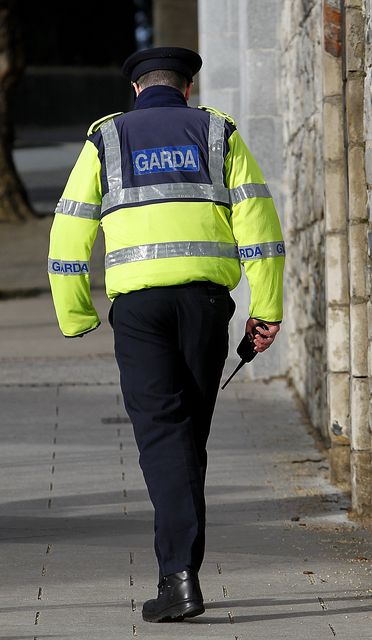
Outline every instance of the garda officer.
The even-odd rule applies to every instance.
[[[264,351],[273,341],[282,318],[282,282],[284,247],[278,218],[270,192],[256,162],[240,136],[231,117],[210,107],[189,108],[187,104],[194,76],[203,64],[197,52],[168,46],[141,51],[127,58],[123,70],[132,82],[136,97],[133,111],[106,116],[89,127],[87,139],[58,204],[51,232],[49,264],[50,283],[60,327],[66,337],[80,336],[97,328],[100,322],[89,295],[89,259],[99,224],[104,230],[106,245],[106,290],[112,304],[110,315],[125,406],[132,422],[140,456],[140,463],[155,512],[155,549],[159,565],[158,597],[143,604],[143,619],[154,622],[199,615],[205,609],[197,575],[203,559],[205,535],[205,509],[204,486],[207,463],[206,445],[218,388],[228,349],[228,324],[235,306],[228,292],[239,283],[242,262],[252,291],[246,331],[252,334],[259,321],[264,321],[269,329],[259,329],[254,339],[256,351]]]

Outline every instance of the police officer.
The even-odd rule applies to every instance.
[[[269,329],[259,329],[254,339],[257,352],[265,351],[275,338],[282,318],[282,282],[284,247],[280,226],[271,194],[258,165],[238,133],[233,118],[210,107],[189,108],[187,104],[194,76],[203,64],[198,54],[184,48],[166,47],[140,51],[127,58],[123,70],[132,83],[136,96],[133,112],[106,116],[90,127],[86,141],[57,206],[51,233],[49,275],[57,315],[62,333],[68,337],[82,336],[101,324],[91,301],[89,283],[90,255],[99,224],[104,230],[106,245],[106,290],[113,303],[110,314],[125,406],[133,424],[141,466],[155,513],[155,547],[160,573],[157,598],[144,602],[143,619],[156,622],[195,616],[205,611],[197,573],[203,561],[205,538],[205,508],[204,487],[207,464],[206,446],[217,392],[228,349],[228,325],[235,307],[229,293],[239,282],[242,262],[251,288],[251,301],[246,331],[253,335],[253,328],[263,320]]]

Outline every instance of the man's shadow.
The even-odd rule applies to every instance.
[[[287,600],[268,598],[259,599],[231,600],[216,602],[205,603],[206,611],[205,615],[192,619],[186,619],[187,623],[198,624],[237,624],[261,621],[265,621],[287,619],[324,616],[328,614],[332,616],[359,613],[368,613],[372,611],[372,596],[348,596],[339,597],[327,596],[323,594],[324,601],[329,602],[339,602],[366,601],[365,605],[353,606],[345,606],[341,608],[324,609],[319,607],[319,610],[309,611],[290,611],[284,612],[276,611],[271,613],[236,615],[234,609],[241,607],[247,608],[252,607],[256,608],[261,606],[265,607],[298,606],[305,604],[318,604],[316,596],[299,600],[297,599]],[[226,616],[222,617],[213,617],[207,614],[214,609],[224,609],[228,612]]]

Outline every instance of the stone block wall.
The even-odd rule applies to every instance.
[[[326,344],[325,321],[325,231],[324,208],[322,54],[322,2],[318,0],[284,0],[282,18],[282,51],[281,62],[282,108],[284,123],[284,146],[287,191],[285,207],[286,215],[287,273],[288,291],[287,308],[288,339],[291,346],[289,353],[290,375],[296,388],[307,407],[312,422],[327,439],[326,398]]]
[[[323,65],[323,102],[325,201],[326,293],[327,355],[328,432],[331,443],[330,455],[332,481],[345,487],[350,488],[350,454],[351,432],[350,405],[350,302],[348,220],[348,194],[345,108],[344,63],[343,8],[340,0],[324,0],[323,5],[324,38]]]
[[[365,31],[366,35],[365,40],[366,44],[365,57],[365,80],[364,93],[365,97],[364,106],[365,139],[365,167],[367,187],[368,233],[368,256],[367,279],[367,294],[369,299],[367,304],[368,314],[368,339],[369,343],[368,350],[369,401],[369,430],[372,435],[372,0],[365,0]]]
[[[368,253],[366,273],[367,316],[368,336],[368,362],[367,366],[368,378],[368,429],[365,434],[369,437],[369,442],[366,442],[366,446],[370,450],[365,452],[363,461],[367,468],[367,473],[363,474],[363,482],[369,481],[369,486],[372,481],[372,0],[365,0],[364,6],[365,28],[365,59],[364,69],[365,73],[364,88],[364,129],[365,151],[365,175],[367,190],[367,220],[368,230],[367,235]],[[369,504],[369,513],[372,514],[372,490],[366,497],[362,496],[359,501],[362,505]],[[363,512],[368,511],[364,507]]]

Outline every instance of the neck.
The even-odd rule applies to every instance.
[[[155,85],[144,89],[138,94],[134,104],[134,109],[141,109],[155,107],[187,107],[187,102],[182,92],[175,88],[165,85]]]

